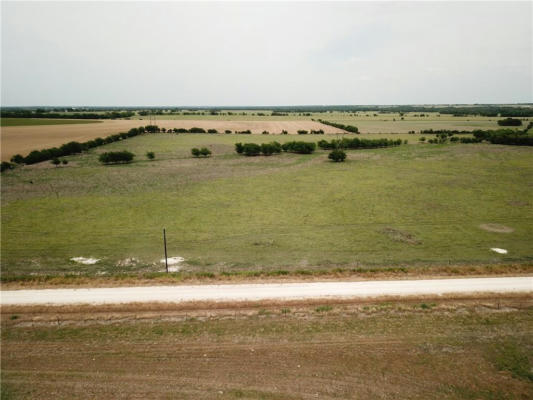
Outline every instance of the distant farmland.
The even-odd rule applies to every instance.
[[[2,129],[2,148],[1,160],[8,160],[15,154],[26,155],[33,150],[38,150],[55,146],[59,146],[70,141],[77,141],[81,142],[108,135],[127,131],[132,128],[150,124],[149,120],[103,120],[96,124],[87,124],[83,121],[76,121],[76,126],[68,124],[49,126],[40,126],[36,125],[28,126],[10,126]],[[154,123],[163,128],[187,128],[198,127],[206,129],[217,129],[220,133],[226,130],[237,131],[250,130],[254,133],[261,133],[265,131],[272,133],[280,133],[283,129],[292,134],[296,134],[298,130],[323,130],[327,133],[342,133],[342,130],[313,121],[308,120],[290,121],[224,121],[192,120],[158,120]]]
[[[28,126],[51,125],[81,124],[88,124],[101,122],[97,120],[77,119],[57,119],[35,118],[0,118],[0,126],[4,127],[15,126]]]

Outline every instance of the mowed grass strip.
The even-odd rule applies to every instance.
[[[115,312],[86,315],[65,314],[47,315],[4,315],[2,322],[2,390],[12,394],[12,398],[39,399],[52,397],[56,399],[114,398],[275,399],[342,398],[374,399],[379,398],[419,399],[526,399],[532,394],[531,355],[533,344],[530,332],[533,319],[530,300],[493,300],[471,303],[411,302],[388,302],[357,304],[336,304],[304,307],[291,305],[250,309],[195,312]]]
[[[83,119],[56,119],[34,118],[0,118],[0,126],[23,126],[46,125],[54,125],[77,124],[84,124],[97,123],[101,121],[98,121]]]
[[[336,266],[383,266],[398,265],[504,263],[532,261],[531,240],[533,233],[531,197],[533,172],[530,148],[483,144],[453,145],[404,145],[395,148],[349,151],[347,162],[340,164],[329,162],[325,150],[311,155],[282,154],[269,157],[244,157],[234,153],[234,143],[252,141],[259,143],[275,140],[319,140],[323,136],[217,135],[179,135],[155,134],[135,138],[105,146],[86,154],[69,158],[69,166],[56,168],[49,164],[26,167],[4,174],[2,189],[2,237],[3,275],[77,273],[100,274],[162,270],[162,229],[166,227],[169,256],[184,256],[186,271],[223,271],[330,268]],[[138,155],[131,165],[101,166],[97,160],[99,152],[126,149]],[[210,159],[192,159],[190,148],[208,146],[214,154]],[[479,227],[484,224],[500,224],[514,229],[508,233],[491,232]],[[102,259],[95,265],[77,264],[68,260],[78,256]],[[144,155],[148,150],[156,153],[156,161],[148,161]],[[492,247],[508,249],[507,255],[490,251]],[[418,135],[404,135],[414,141]],[[363,135],[370,138],[381,135]]]

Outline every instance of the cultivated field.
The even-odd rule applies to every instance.
[[[248,305],[238,309],[233,305],[212,305],[180,307],[169,305],[140,305],[92,308],[2,309],[2,399],[94,399],[168,399],[172,398],[209,399],[439,399],[528,399],[533,393],[532,357],[533,343],[531,332],[533,318],[531,297],[508,298],[471,300],[424,300],[353,303],[345,302]]]
[[[101,120],[99,124],[52,125],[11,126],[2,128],[1,135],[1,161],[9,160],[15,154],[27,155],[30,151],[59,146],[70,141],[85,141],[121,132],[144,125],[148,125],[150,121],[128,120]],[[338,133],[343,131],[336,128],[308,120],[294,121],[224,121],[190,120],[179,121],[175,120],[156,120],[156,124],[161,127],[167,128],[187,128],[198,127],[206,129],[216,129],[223,133],[226,129],[234,131],[250,130],[254,133],[261,133],[266,130],[272,133],[280,133],[283,129],[292,134],[296,134],[298,130],[317,130],[322,129],[328,133]]]
[[[57,168],[48,163],[20,168],[4,174],[2,185],[2,277],[36,274],[88,274],[92,275],[162,271],[162,229],[167,228],[169,255],[184,257],[183,271],[196,272],[298,270],[309,271],[320,268],[437,265],[467,265],[532,262],[532,148],[486,144],[404,145],[395,148],[349,151],[347,163],[330,163],[324,150],[311,155],[282,154],[269,157],[243,157],[233,152],[236,141],[265,142],[295,140],[294,136],[247,135],[163,134],[142,136],[100,147],[86,154],[69,157],[69,166]],[[103,166],[96,161],[100,152],[125,149],[135,152],[137,159],[131,165]],[[213,158],[191,159],[190,148],[208,146],[213,152]],[[94,257],[100,260],[96,265],[84,265],[69,261],[71,257]],[[299,135],[298,139],[316,141],[324,136]],[[389,135],[404,138],[416,143],[419,135]],[[148,161],[144,155],[148,150],[156,153],[156,161]],[[491,248],[508,249],[508,254],[497,254]],[[384,136],[368,134],[360,137],[375,138]]]
[[[208,111],[203,115],[165,114],[155,116],[159,120],[199,120],[214,121],[218,120],[239,121],[276,121],[321,119],[334,122],[357,126],[362,133],[406,133],[413,130],[417,132],[421,130],[428,129],[470,130],[481,129],[497,129],[501,128],[496,122],[502,118],[494,117],[472,116],[455,117],[449,114],[429,113],[406,113],[402,115],[398,113],[384,113],[368,112],[348,113],[336,112],[314,113],[291,113],[281,116],[270,116],[271,111],[261,110],[256,111],[232,110],[232,115],[227,115],[228,110],[221,110],[222,115],[210,115]],[[147,120],[147,116],[135,116],[134,118]],[[524,127],[529,119],[525,118]]]

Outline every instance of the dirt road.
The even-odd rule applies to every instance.
[[[111,304],[141,302],[169,302],[176,303],[190,301],[226,301],[285,300],[328,298],[356,298],[388,296],[437,295],[450,294],[482,293],[486,292],[497,293],[526,293],[533,292],[533,277],[506,277],[502,278],[485,278],[383,281],[347,282],[330,282],[263,284],[211,285],[179,286],[124,287],[114,288],[52,289],[0,291],[0,305],[29,305],[104,304]]]

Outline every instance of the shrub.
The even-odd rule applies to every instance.
[[[57,158],[53,158],[51,161],[51,163],[57,167],[62,162]]]
[[[270,156],[271,155],[275,152],[275,148],[272,144],[268,143],[264,143],[260,145],[261,149],[261,153],[266,156]]]
[[[328,156],[329,159],[335,162],[344,162],[346,158],[346,153],[342,150],[338,149],[336,149],[332,151]]]
[[[233,132],[230,130],[225,130],[226,135],[227,134],[231,134]]]
[[[243,145],[243,154],[246,156],[258,156],[261,152],[261,146],[257,144],[253,143],[247,143]]]
[[[424,137],[420,137],[419,140],[421,142],[425,142],[426,138]]]
[[[215,129],[208,129],[207,133],[215,134],[219,132]]]
[[[130,163],[133,160],[134,154],[128,151],[119,151],[115,152],[108,152],[102,153],[99,157],[99,161],[105,164]]]
[[[0,165],[0,172],[5,172],[3,171],[14,169],[15,167],[16,166],[12,163],[6,161],[2,161]]]
[[[144,130],[149,133],[153,133],[160,132],[160,128],[156,125],[148,125],[144,127]]]
[[[299,135],[304,134],[308,134],[308,131],[306,130],[298,130],[297,132]]]
[[[189,131],[187,129],[183,128],[175,128],[174,131],[176,133],[188,133]]]
[[[313,153],[316,148],[316,144],[311,142],[295,141],[291,141],[293,142],[287,142],[282,145],[282,147],[283,151],[302,154],[309,154]]]
[[[189,131],[191,133],[206,133],[206,132],[203,128],[193,127],[194,128],[190,128]]]
[[[156,159],[155,158],[155,153],[151,151],[150,151],[146,153],[146,157],[150,160]]]
[[[287,135],[288,133],[288,131],[286,130],[282,130],[281,134]]]
[[[64,159],[62,159],[61,162],[63,165],[66,165],[70,162],[68,160]]]
[[[191,151],[191,155],[192,153],[193,157],[199,157],[201,154],[199,149],[197,148],[192,148]]]
[[[238,154],[242,154],[243,152],[243,147],[244,147],[242,143],[235,143],[235,150]]]
[[[10,161],[13,163],[18,164],[22,164],[24,161],[24,157],[22,155],[18,154],[17,154],[12,157],[11,157]]]
[[[265,130],[265,131],[262,132],[263,135],[268,135],[269,133],[269,132]]]
[[[212,153],[208,148],[204,147],[203,146],[200,150],[200,154],[204,157],[209,157]]]

